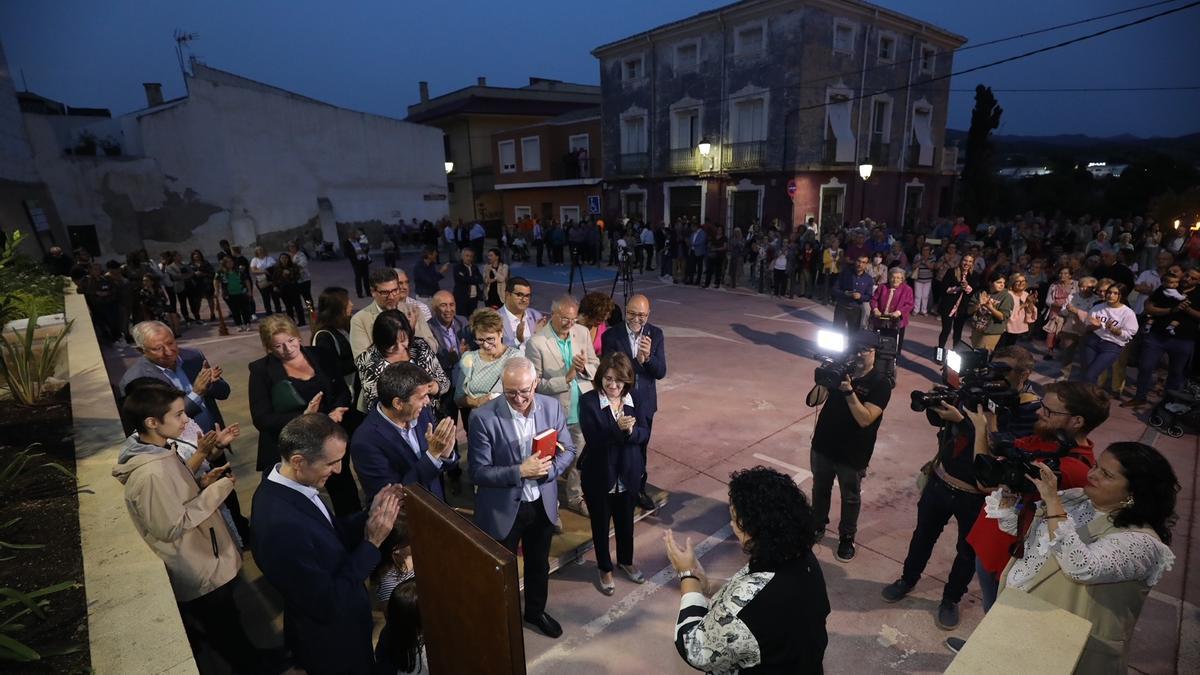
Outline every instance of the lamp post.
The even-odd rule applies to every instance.
[[[858,166],[859,174],[863,181],[863,185],[860,194],[860,221],[865,220],[865,194],[867,183],[873,171],[873,165],[869,163],[865,163]]]
[[[706,160],[710,158],[712,147],[710,140],[706,137],[705,137],[698,143],[697,148],[701,156]]]

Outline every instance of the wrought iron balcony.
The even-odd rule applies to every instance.
[[[696,148],[679,148],[670,150],[670,160],[668,169],[671,174],[695,174],[701,171],[701,156]]]
[[[634,175],[645,174],[648,172],[650,164],[650,154],[646,152],[638,153],[624,153],[619,156],[618,170],[621,175]]]
[[[731,171],[760,169],[766,165],[766,141],[753,141],[749,142],[732,143],[728,145],[724,165],[725,169]]]

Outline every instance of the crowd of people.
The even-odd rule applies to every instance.
[[[404,486],[421,485],[443,500],[471,485],[476,525],[524,560],[524,621],[552,639],[563,631],[548,611],[548,555],[563,507],[589,519],[596,553],[596,590],[612,596],[617,572],[634,585],[647,581],[636,564],[633,533],[636,510],[657,508],[647,489],[647,453],[658,405],[656,383],[667,375],[666,335],[650,321],[651,300],[636,293],[620,309],[602,292],[535,303],[532,284],[513,267],[514,241],[529,238],[539,263],[557,224],[528,220],[486,252],[473,227],[410,230],[423,249],[411,272],[374,263],[366,236],[356,231],[342,246],[368,305],[356,310],[349,289],[329,286],[312,303],[307,254],[297,241],[275,257],[259,246],[249,261],[225,241],[213,267],[202,253],[164,253],[157,265],[139,252],[101,269],[84,255],[67,269],[87,298],[101,339],[134,342],[142,355],[118,383],[129,439],[113,474],[126,485],[126,502],[137,529],[166,565],[191,640],[221,654],[238,672],[271,672],[290,661],[247,640],[233,599],[244,551],[249,551],[284,602],[284,630],[291,663],[310,672],[418,672],[425,661],[404,509]],[[685,221],[650,229],[631,221],[607,229],[612,255],[700,286],[737,285],[742,271],[779,295],[803,295],[834,305],[834,323],[848,330],[896,328],[901,342],[912,315],[940,315],[939,362],[971,319],[971,343],[1001,363],[1019,402],[1001,418],[958,402],[941,402],[926,413],[937,430],[937,455],[923,470],[917,521],[900,579],[883,589],[883,600],[898,603],[915,587],[950,516],[959,523],[957,554],[934,621],[948,631],[959,625],[958,603],[976,576],[988,609],[1007,588],[1024,590],[1094,621],[1083,662],[1121,673],[1142,599],[1174,559],[1168,547],[1178,482],[1162,454],[1140,443],[1118,443],[1100,453],[1087,437],[1108,418],[1110,394],[1120,395],[1130,359],[1139,369],[1131,407],[1148,402],[1160,358],[1167,356],[1166,390],[1182,388],[1193,355],[1200,301],[1197,237],[1160,232],[1155,222],[1044,221],[1031,217],[975,229],[961,220],[901,236],[868,221],[818,238],[809,222],[786,234],[752,226],[748,234]],[[763,468],[736,473],[729,484],[731,526],[750,562],[723,587],[710,584],[691,546],[666,533],[665,545],[682,587],[675,646],[690,665],[717,673],[769,663],[788,672],[821,672],[829,607],[822,573],[811,549],[825,535],[834,481],[842,493],[836,560],[853,561],[861,489],[895,381],[877,369],[874,341],[854,342],[854,367],[837,386],[815,385],[806,402],[820,408],[811,445],[812,501],[785,475]],[[175,341],[218,292],[235,324],[257,332],[265,355],[250,364],[248,399],[258,438],[256,469],[263,473],[249,521],[241,514],[226,456],[240,429],[225,425],[217,404],[231,394],[219,365]],[[1073,446],[1052,472],[1042,461],[1024,486],[984,485],[973,458],[997,454],[992,430],[1016,435],[1016,446],[1040,459],[1069,437]],[[1040,347],[1073,369],[1072,378],[1038,391],[1029,381]],[[584,261],[601,259],[602,222],[560,228]],[[378,641],[372,640],[372,607],[384,610],[387,623]],[[609,529],[615,530],[616,565],[609,550]],[[553,449],[534,450],[548,434]]]

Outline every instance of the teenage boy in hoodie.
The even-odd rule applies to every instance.
[[[175,443],[189,421],[185,411],[185,393],[169,386],[146,386],[133,390],[123,403],[123,413],[134,432],[128,439],[111,474],[125,486],[125,502],[135,527],[152,550],[163,560],[186,627],[190,622],[199,626],[211,648],[225,658],[237,673],[266,673],[261,653],[247,638],[233,597],[242,563],[241,552],[218,509],[233,490],[235,480],[228,464],[204,474],[198,481],[176,452]],[[188,631],[194,650],[198,645],[198,636]]]

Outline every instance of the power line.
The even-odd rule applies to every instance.
[[[1010,88],[1006,89],[992,88],[993,93],[1080,93],[1099,92],[1103,93],[1114,92],[1159,92],[1182,91],[1195,91],[1200,90],[1200,86],[1170,86],[1168,87],[1103,87],[1081,88]],[[949,89],[953,93],[974,93],[976,89]]]

